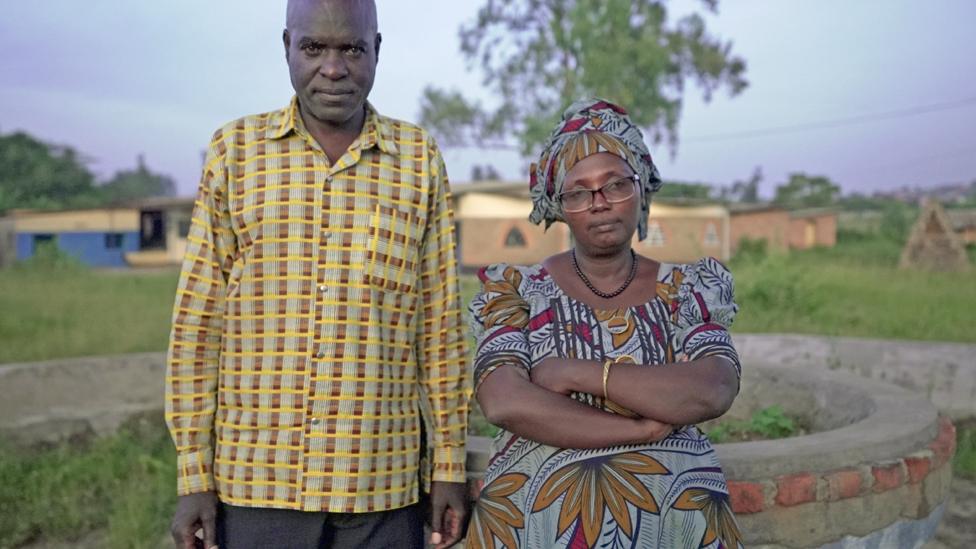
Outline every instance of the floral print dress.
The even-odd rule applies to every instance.
[[[495,438],[484,485],[470,523],[466,547],[551,548],[740,548],[742,539],[729,505],[727,485],[711,444],[696,426],[684,426],[660,442],[586,450],[550,447],[502,430]],[[694,264],[661,264],[655,297],[645,304],[617,310],[598,310],[565,295],[542,265],[526,266],[495,264],[480,271],[484,290],[471,302],[472,325],[477,341],[475,388],[497,367],[511,364],[529,369],[548,357],[554,356],[666,365],[648,367],[680,367],[683,361],[718,355],[730,359],[739,374],[739,360],[727,330],[736,312],[731,273],[718,261],[707,257]],[[612,412],[627,413],[601,397],[574,393],[576,399]]]

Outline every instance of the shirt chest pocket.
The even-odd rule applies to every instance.
[[[416,284],[420,253],[419,245],[423,228],[415,212],[408,210],[381,204],[376,204],[369,224],[364,282],[374,287],[393,292],[413,292]]]

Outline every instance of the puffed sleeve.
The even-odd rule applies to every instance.
[[[529,305],[519,293],[524,274],[516,267],[504,264],[494,264],[482,269],[479,274],[483,289],[473,299],[469,307],[471,331],[475,339],[474,388],[476,393],[485,378],[500,366],[511,365],[528,370],[531,356],[527,337],[523,331],[529,320]]]
[[[737,376],[741,377],[741,365],[728,330],[738,310],[734,297],[734,282],[731,272],[715,258],[707,257],[687,266],[674,306],[676,310],[674,319],[676,326],[674,347],[678,355],[687,360],[694,360],[711,356],[721,356],[727,358],[734,366]]]

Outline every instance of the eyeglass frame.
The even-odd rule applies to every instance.
[[[585,211],[592,208],[597,193],[599,193],[608,204],[615,204],[625,202],[634,197],[637,193],[637,186],[640,180],[640,176],[635,173],[628,176],[617,177],[607,182],[603,185],[595,189],[578,188],[556,194],[561,208],[563,212],[570,213],[577,213]],[[618,200],[610,200],[603,191],[606,187],[626,179],[631,180],[634,193],[625,198]],[[579,209],[567,210],[563,202],[563,196],[568,193],[573,192],[579,192],[585,191],[590,193],[590,198],[587,206]]]

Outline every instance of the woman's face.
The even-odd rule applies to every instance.
[[[628,249],[637,226],[639,211],[640,192],[635,184],[633,196],[621,202],[608,202],[602,193],[595,193],[590,208],[576,212],[567,212],[564,205],[563,216],[573,235],[578,247],[591,254],[602,255],[616,252],[622,249]],[[600,188],[608,183],[621,178],[632,177],[634,173],[626,162],[618,156],[610,153],[602,152],[587,157],[575,164],[566,176],[562,192],[566,193],[575,190],[592,190]]]

